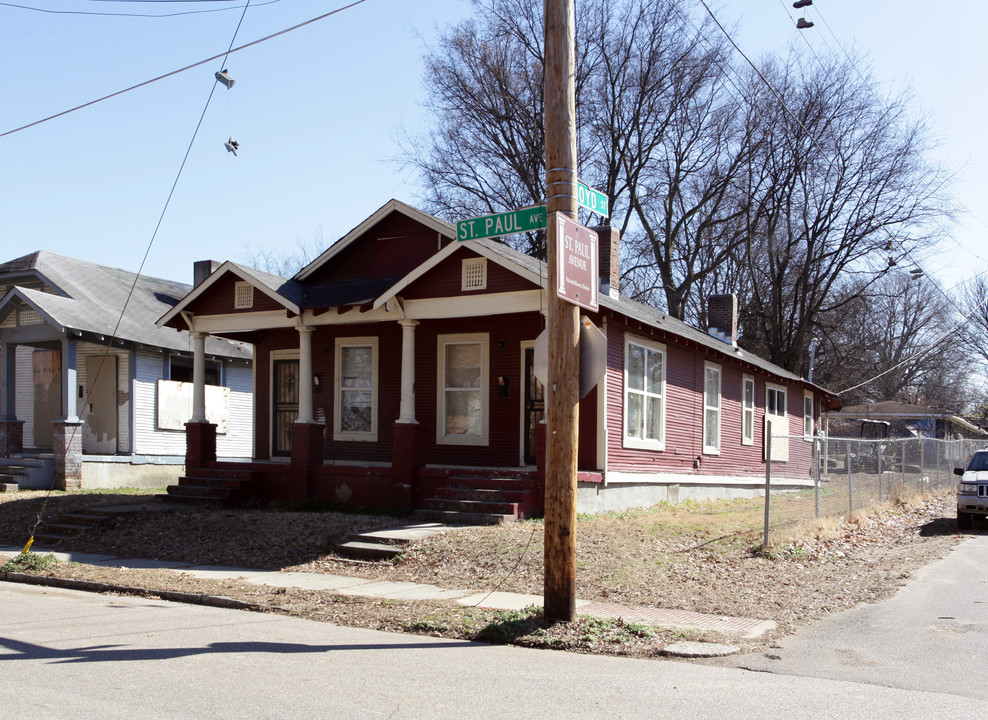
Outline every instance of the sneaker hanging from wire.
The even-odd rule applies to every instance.
[[[224,143],[224,145],[228,152],[232,152],[237,157],[239,147],[239,143],[231,137],[228,141]]]

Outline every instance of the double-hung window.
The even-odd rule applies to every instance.
[[[754,439],[755,390],[755,379],[749,376],[743,376],[742,399],[742,445],[753,445]]]
[[[812,393],[808,392],[804,392],[803,433],[805,439],[810,440],[813,435],[814,411],[814,399]]]
[[[721,369],[719,365],[705,363],[704,373],[703,404],[704,409],[703,428],[703,453],[708,454],[718,454],[720,450],[721,385]]]
[[[340,338],[336,339],[335,366],[335,385],[336,397],[334,417],[334,439],[377,441],[378,389],[378,341],[376,337],[358,338]]]
[[[789,461],[789,431],[786,400],[786,391],[783,387],[766,384],[765,437],[765,454],[768,458],[769,437],[771,436],[771,461]]]
[[[658,450],[664,450],[665,377],[666,353],[663,345],[642,339],[627,337],[625,343],[625,367],[624,446],[638,448]]]
[[[488,445],[489,440],[488,433],[488,404],[489,400],[488,365],[488,335],[484,333],[458,335],[441,335],[438,339],[438,396],[437,442],[448,444]]]

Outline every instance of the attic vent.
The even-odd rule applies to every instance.
[[[461,290],[465,291],[470,290],[479,290],[486,289],[486,269],[487,259],[482,258],[471,258],[463,260],[462,269],[462,283]]]
[[[235,285],[234,309],[249,309],[253,307],[253,287],[249,282],[239,281]]]

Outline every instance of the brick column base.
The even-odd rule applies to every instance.
[[[291,470],[292,486],[289,490],[290,500],[296,501],[316,498],[314,466],[322,466],[324,458],[324,437],[326,426],[320,423],[294,423],[291,427]]]
[[[423,464],[423,452],[424,444],[421,440],[421,426],[417,423],[395,423],[393,427],[392,472],[392,479],[394,486],[396,506],[406,505],[408,509],[414,509],[420,500],[416,480],[417,471]]]
[[[54,421],[53,453],[54,457],[54,489],[68,491],[82,490],[82,422],[60,421]]]
[[[186,431],[186,475],[196,469],[209,467],[216,462],[217,454],[217,425],[212,423],[196,422],[185,423]]]
[[[4,420],[0,422],[0,457],[8,457],[12,454],[18,453],[23,450],[23,428],[24,422],[16,420]]]

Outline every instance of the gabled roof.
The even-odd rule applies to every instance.
[[[190,351],[192,342],[187,334],[157,327],[154,321],[192,289],[186,284],[142,275],[44,251],[39,251],[0,265],[0,284],[5,284],[5,277],[15,281],[26,275],[33,275],[59,291],[60,295],[14,285],[0,301],[0,319],[16,307],[26,307],[35,310],[52,326],[65,333],[111,338],[139,345],[179,351]],[[249,358],[252,350],[246,344],[214,338],[207,348],[209,354],[235,358]]]
[[[232,275],[248,283],[281,305],[289,312],[296,315],[300,313],[303,295],[303,287],[298,282],[241,265],[230,261],[226,261],[197,286],[185,295],[155,321],[158,327],[164,327],[171,321],[180,316],[183,311],[216,284],[228,275]]]
[[[539,286],[543,284],[542,279],[545,275],[545,264],[534,258],[514,250],[502,243],[489,239],[456,242],[448,245],[391,286],[374,301],[374,309],[379,308],[428,272],[439,265],[452,255],[464,248],[470,249]]]
[[[601,309],[606,309],[696,344],[725,357],[748,364],[780,379],[806,386],[811,386],[829,394],[833,393],[811,383],[797,375],[754,354],[715,338],[652,307],[624,297],[615,298],[602,294],[599,301]],[[406,276],[375,301],[374,308],[380,307],[429,270],[462,249],[471,249],[540,286],[546,286],[547,271],[546,263],[516,250],[501,242],[491,239],[482,239],[452,243]]]
[[[455,227],[448,223],[398,200],[392,199],[380,208],[336,242],[294,276],[292,280],[303,281],[310,276],[324,264],[334,257],[392,213],[400,213],[448,237],[455,238]]]

